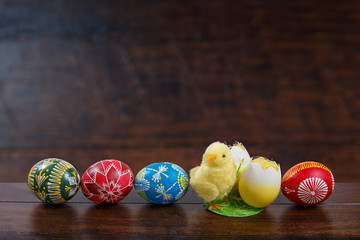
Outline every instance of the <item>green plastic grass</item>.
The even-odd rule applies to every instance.
[[[242,200],[238,200],[231,198],[230,197],[230,202],[229,206],[226,202],[226,198],[223,198],[223,199],[215,201],[216,204],[223,204],[228,206],[226,206],[220,207],[224,210],[222,211],[215,208],[209,209],[209,204],[208,202],[204,202],[204,204],[208,210],[220,215],[228,216],[233,217],[245,217],[254,215],[259,213],[263,211],[263,208],[255,208],[248,205]],[[239,198],[241,197],[239,196],[235,196]]]

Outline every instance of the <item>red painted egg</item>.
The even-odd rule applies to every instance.
[[[289,169],[284,175],[282,179],[281,189],[286,198],[295,203],[301,205],[309,206],[318,204],[326,200],[333,192],[335,183],[333,175],[329,169],[321,163],[308,161],[310,162],[303,162],[296,165]]]
[[[113,204],[120,201],[126,197],[131,190],[133,186],[134,181],[134,177],[133,173],[129,167],[124,163],[120,161],[116,160],[103,160],[96,163],[89,167],[83,175],[81,181],[81,188],[84,195],[90,200],[98,203],[105,204]]]

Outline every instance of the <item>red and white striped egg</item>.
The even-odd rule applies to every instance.
[[[288,199],[293,202],[300,205],[310,206],[318,204],[326,200],[333,192],[335,183],[333,175],[329,169],[324,165],[320,163],[316,162],[309,161],[307,162],[303,162],[296,165],[289,169],[284,175],[282,179],[281,187],[283,195]]]

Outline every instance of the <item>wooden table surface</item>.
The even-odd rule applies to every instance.
[[[89,201],[80,192],[72,199],[63,205],[44,205],[31,194],[25,183],[0,183],[0,239],[24,239],[28,238],[59,239],[137,239],[141,238],[158,239],[193,239],[232,238],[249,237],[263,239],[275,239],[310,238],[333,239],[360,238],[360,183],[336,183],[335,190],[331,196],[323,203],[314,207],[303,207],[292,204],[280,193],[276,201],[259,214],[244,218],[233,218],[221,216],[205,210],[201,200],[191,188],[181,200],[171,205],[156,205],[148,203],[139,197],[134,190],[122,201],[117,204],[109,206],[102,206]]]

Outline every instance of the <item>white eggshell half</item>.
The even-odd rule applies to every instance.
[[[280,187],[281,185],[281,174],[280,165],[279,167],[279,171],[276,171],[273,167],[269,167],[265,171],[258,162],[247,164],[246,165],[242,171],[242,181],[246,181],[247,184],[251,184],[265,186],[276,187]]]
[[[243,158],[243,164],[251,163],[250,162],[250,158],[251,160],[249,153],[245,150],[237,146],[232,146],[230,152],[236,164],[239,165],[242,161]]]

